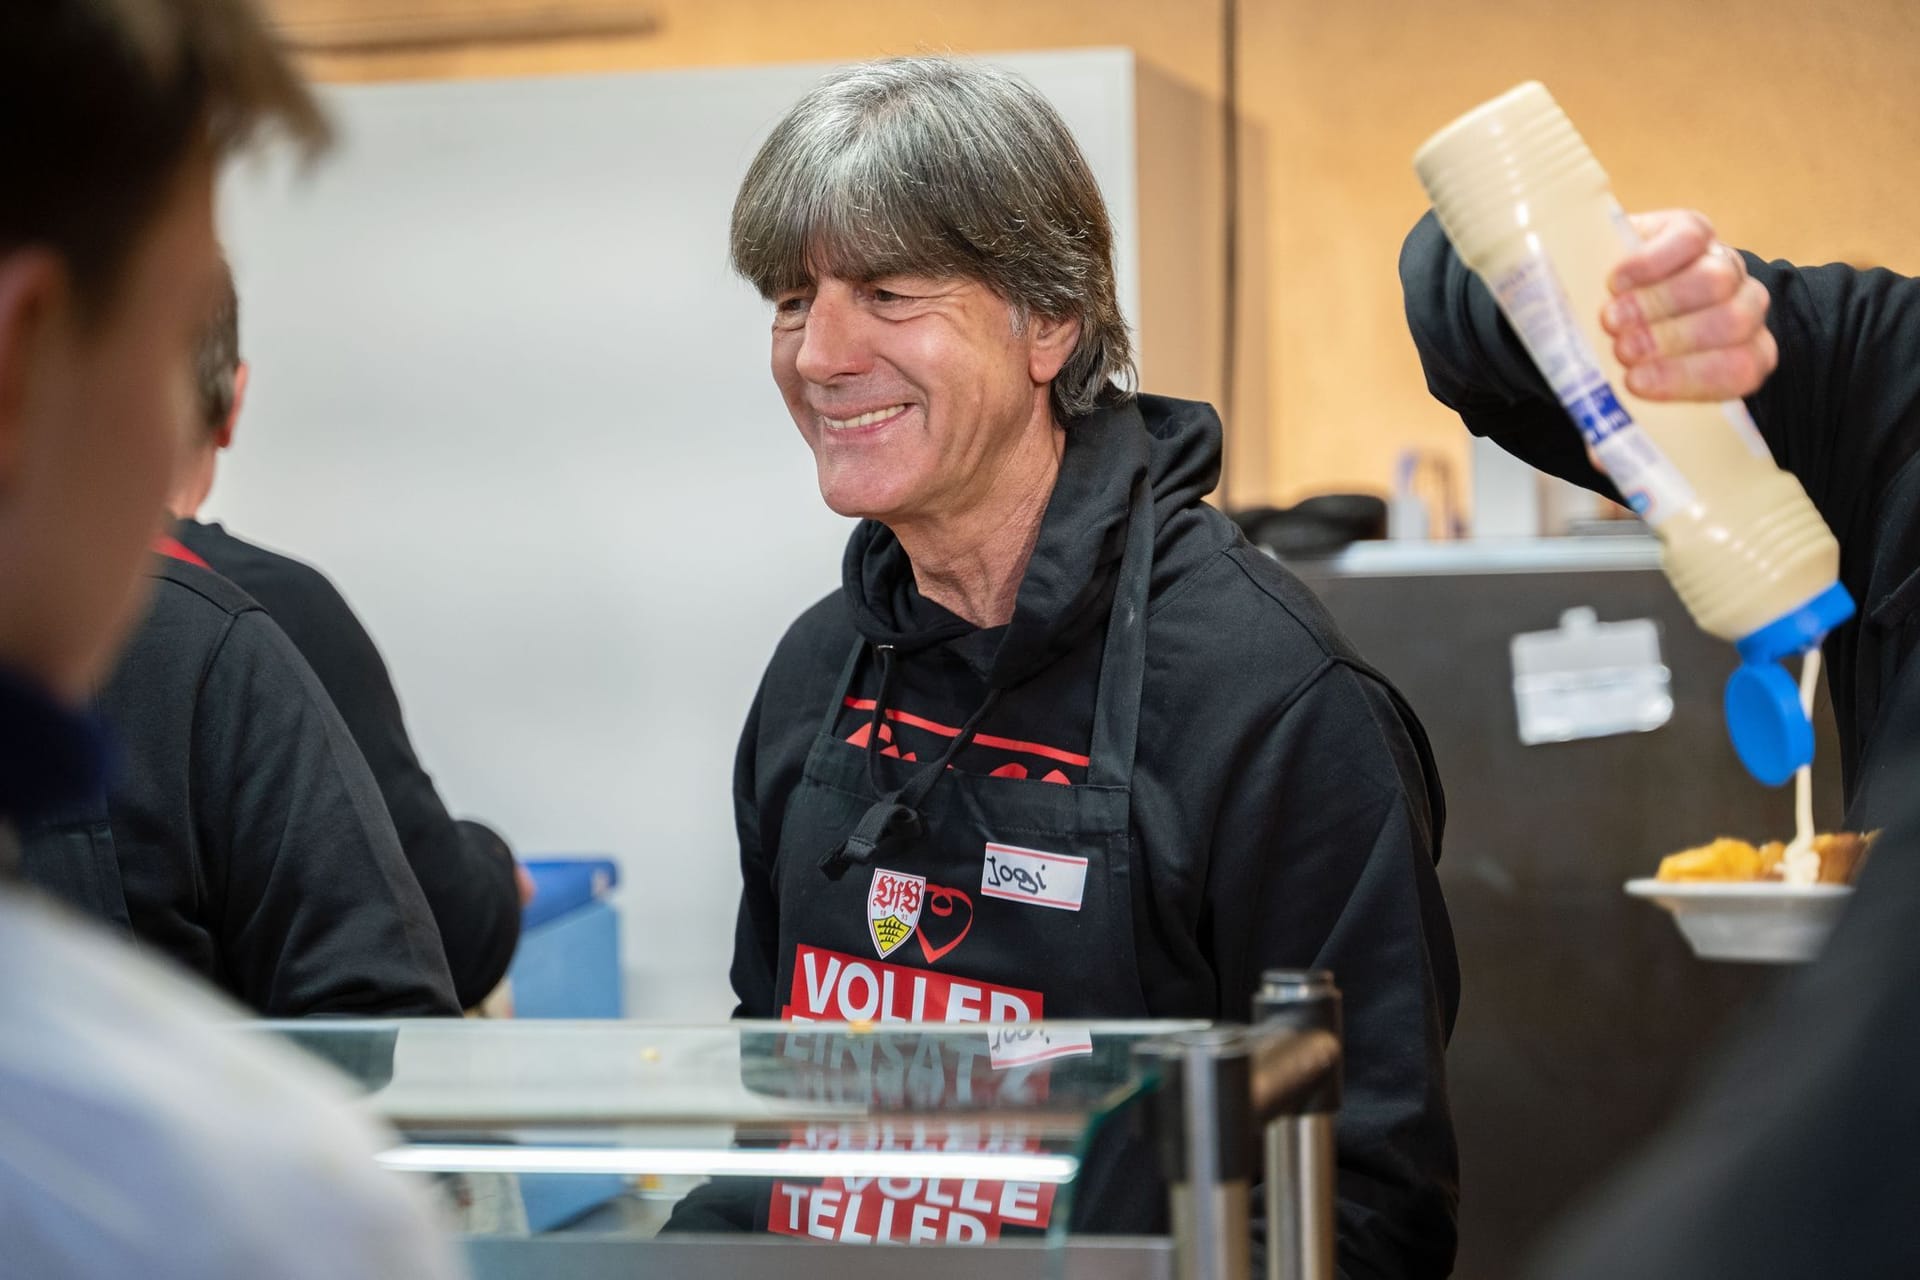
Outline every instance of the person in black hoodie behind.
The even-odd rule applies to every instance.
[[[219,453],[231,445],[245,396],[249,367],[240,359],[237,298],[230,269],[223,267],[218,302],[197,354],[196,379],[203,427],[168,505],[177,518],[172,535],[192,556],[241,588],[270,614],[312,668],[363,754],[439,929],[460,1006],[474,1008],[503,979],[517,946],[523,898],[531,896],[531,886],[502,837],[480,822],[452,817],[414,751],[388,670],[370,635],[335,586],[314,567],[240,539],[217,524],[196,519],[213,485]]]
[[[1920,1183],[1911,1154],[1920,1137],[1913,1100],[1920,1065],[1920,739],[1920,281],[1883,270],[1770,262],[1719,243],[1707,218],[1686,210],[1636,218],[1647,244],[1616,266],[1605,324],[1633,392],[1649,398],[1719,401],[1743,396],[1777,463],[1797,477],[1841,544],[1841,578],[1859,605],[1859,618],[1831,633],[1822,646],[1839,730],[1847,828],[1882,832],[1828,948],[1754,1016],[1668,1131],[1581,1212],[1557,1230],[1536,1271],[1559,1280],[1737,1275],[1753,1280],[1821,1275],[1904,1276],[1920,1273],[1920,1236],[1909,1224]],[[1409,322],[1433,395],[1461,414],[1468,428],[1544,470],[1612,494],[1484,286],[1459,262],[1430,214],[1410,232],[1399,261]]]
[[[94,702],[125,751],[122,766],[109,784],[20,832],[22,877],[186,967],[262,1016],[439,1016],[459,1013],[437,929],[418,882],[408,868],[367,766],[311,669],[257,603],[205,567],[161,554],[152,564],[152,603]]]
[[[780,122],[750,167],[732,214],[733,264],[773,304],[772,371],[835,512],[862,517],[845,552],[844,586],[795,622],[773,655],[741,738],[734,784],[743,878],[732,978],[742,1016],[806,1019],[1246,1018],[1263,969],[1331,968],[1345,993],[1348,1058],[1338,1140],[1340,1263],[1348,1276],[1444,1276],[1455,1254],[1456,1162],[1442,1064],[1459,997],[1454,946],[1435,871],[1443,798],[1423,730],[1397,693],[1352,651],[1305,588],[1202,500],[1218,481],[1222,426],[1207,405],[1129,393],[1131,346],[1115,298],[1109,222],[1096,184],[1058,114],[1025,82],[977,63],[909,57],[830,76]],[[829,1211],[779,1187],[755,1217],[773,1231],[806,1233]],[[1099,1227],[1140,1231],[1164,1224],[1164,1199],[1141,1193]],[[1153,1185],[1138,1169],[1117,1183]]]
[[[256,602],[179,541],[163,536],[151,569],[152,603],[94,701],[126,749],[120,773],[82,800],[22,830],[20,859],[24,878],[177,961],[263,1016],[426,1016],[457,1014],[461,1009],[430,903],[403,852],[373,776],[328,693],[289,638]],[[215,279],[214,329],[231,323],[230,280]],[[182,470],[193,472],[198,454],[183,452]]]
[[[23,877],[179,963],[262,1016],[449,1016],[459,1013],[441,942],[422,890],[405,861],[371,775],[328,697],[288,639],[253,600],[205,567],[160,554],[151,566],[152,603],[94,702],[123,748],[124,762],[107,786],[20,833]]]

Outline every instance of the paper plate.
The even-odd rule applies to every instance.
[[[1854,888],[1841,884],[1788,885],[1776,882],[1671,882],[1645,878],[1628,882],[1624,888],[1631,895],[1652,900],[1670,912],[1696,955],[1704,959],[1767,963],[1802,963],[1817,957]]]

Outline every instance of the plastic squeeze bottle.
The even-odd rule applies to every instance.
[[[1725,689],[1725,714],[1735,749],[1750,773],[1769,785],[1781,785],[1813,757],[1813,729],[1783,660],[1817,647],[1824,635],[1852,615],[1855,603],[1838,580],[1838,544],[1795,477],[1779,469],[1742,403],[1658,403],[1632,396],[1600,322],[1610,269],[1640,243],[1585,142],[1543,85],[1530,81],[1471,111],[1430,138],[1415,155],[1415,169],[1457,254],[1489,287],[1530,356],[1584,437],[1590,454],[1662,543],[1664,570],[1699,627],[1736,645],[1741,661]]]

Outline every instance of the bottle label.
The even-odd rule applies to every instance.
[[[1651,527],[1658,528],[1667,518],[1695,503],[1695,492],[1682,473],[1624,408],[1575,320],[1568,297],[1550,262],[1536,250],[1515,268],[1490,283],[1497,300],[1529,354],[1580,431],[1596,464],[1611,478],[1629,507]]]

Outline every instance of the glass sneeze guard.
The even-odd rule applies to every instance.
[[[1133,1048],[1192,1023],[858,1024],[754,1022],[685,1026],[603,1021],[315,1021],[256,1023],[341,1069],[363,1093],[367,1109],[400,1135],[383,1165],[454,1182],[468,1234],[530,1234],[580,1228],[647,1235],[657,1231],[738,1231],[839,1240],[971,1243],[1065,1233],[1073,1216],[1072,1196],[1089,1163],[1113,1165],[1095,1144],[1104,1122],[1156,1083]],[[565,1224],[537,1205],[560,1185],[564,1204],[600,1196]],[[1126,1147],[1129,1138],[1108,1134],[1099,1147]]]

